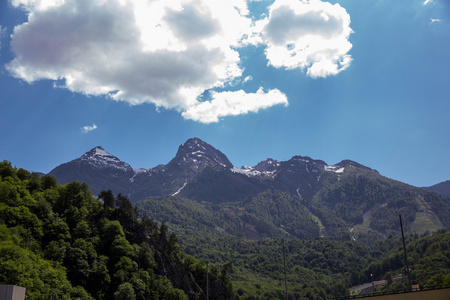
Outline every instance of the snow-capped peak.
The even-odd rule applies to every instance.
[[[95,155],[108,156],[112,156],[109,153],[105,151],[102,147],[98,146],[99,147],[94,148],[95,152]]]
[[[106,151],[100,146],[98,146],[83,154],[81,158],[83,159],[87,159],[95,157],[114,157]]]
[[[226,168],[232,168],[233,166],[226,156],[221,152],[205,142],[198,138],[192,138],[183,143],[179,148],[175,157],[168,165],[175,165],[184,166],[195,169],[199,169],[205,166],[218,166]]]
[[[126,163],[121,161],[116,157],[110,154],[106,151],[100,146],[97,146],[81,156],[80,160],[89,163],[89,164],[99,168],[112,168],[119,169],[123,171],[133,171],[130,165]]]

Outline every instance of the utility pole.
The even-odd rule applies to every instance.
[[[373,279],[373,274],[370,274],[371,278],[372,286],[372,291],[374,294],[375,290],[375,287]]]
[[[406,271],[408,278],[409,285],[408,289],[411,289],[412,285],[411,284],[410,273],[410,269],[409,269],[407,256],[405,240],[403,228],[401,215],[399,215],[401,230],[403,245],[404,251],[405,263]]]
[[[282,239],[283,243],[283,255],[284,271],[285,287],[285,299],[288,300],[288,296],[287,283],[286,264],[285,251],[285,247],[284,238]]]

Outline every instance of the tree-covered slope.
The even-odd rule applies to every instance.
[[[294,238],[267,238],[256,241],[227,236],[220,237],[202,234],[198,236],[189,236],[179,242],[186,253],[200,257],[213,264],[225,261],[232,263],[231,281],[235,290],[241,299],[285,299],[283,248],[285,253],[288,291],[289,299],[323,299],[350,295],[349,287],[370,282],[372,273],[375,280],[386,279],[386,290],[391,290],[407,288],[408,281],[404,271],[405,267],[401,237],[392,236],[375,242],[371,245],[357,241],[333,241],[324,239],[302,240]],[[412,270],[411,276],[412,284],[419,284],[423,286],[450,285],[450,269],[448,247],[449,231],[442,230],[429,236],[410,235],[406,237],[409,266]]]
[[[277,190],[268,190],[254,197],[236,202],[223,203],[199,202],[180,197],[152,197],[140,202],[136,206],[141,213],[153,219],[167,221],[180,238],[193,234],[197,235],[206,234],[214,236],[227,235],[252,239],[283,236],[304,239],[314,238],[320,236],[318,223],[313,218],[305,206],[302,199]]]
[[[139,221],[137,211],[126,196],[119,195],[115,196],[109,191],[100,193],[101,202],[94,197],[86,184],[71,182],[63,186],[58,184],[54,178],[48,175],[41,178],[35,173],[30,173],[26,170],[13,168],[9,162],[3,161],[0,165],[0,283],[18,285],[27,288],[26,299],[204,299],[206,292],[206,264],[180,252],[175,234],[168,234],[168,228],[163,222],[159,227],[155,221],[145,218]],[[209,274],[208,284],[212,294],[219,299],[231,299],[232,293],[226,269],[218,270]]]
[[[370,281],[368,269],[391,256],[397,257],[397,264],[403,264],[397,252],[401,248],[399,214],[403,216],[409,243],[419,238],[419,234],[409,235],[418,228],[418,221],[424,215],[432,222],[425,228],[432,229],[437,224],[436,229],[447,226],[445,214],[448,205],[447,198],[386,178],[374,171],[364,167],[347,165],[344,172],[323,172],[319,179],[320,190],[313,199],[306,200],[290,193],[274,189],[268,189],[253,197],[243,197],[236,201],[224,202],[212,200],[208,197],[194,200],[181,197],[153,197],[137,203],[137,209],[153,218],[167,220],[176,233],[185,252],[203,258],[210,263],[233,262],[231,278],[237,293],[244,299],[284,299],[284,280],[282,254],[283,248],[281,237],[285,237],[288,288],[290,299],[318,299],[347,295],[349,286]],[[420,282],[427,283],[435,274],[446,275],[447,269],[437,269],[433,276],[423,277]],[[398,269],[390,269],[376,275],[380,279]],[[199,189],[212,188],[197,183]],[[383,208],[393,209],[386,213]],[[326,239],[318,238],[322,233]]]
[[[418,284],[422,286],[432,287],[443,286],[450,286],[450,231],[446,230],[439,230],[430,235],[419,238],[410,235],[407,239],[406,251],[408,259],[408,266],[411,270],[409,280],[406,270],[404,251],[398,240],[391,236],[387,240],[379,241],[377,245],[379,250],[386,250],[386,245],[389,251],[378,251],[378,258],[373,261],[359,274],[359,278],[352,283],[359,283],[368,282],[371,273],[375,280],[386,280],[385,284],[377,289],[385,291],[403,289],[407,289],[410,279],[412,285]]]
[[[207,167],[200,172],[197,176],[180,191],[180,196],[182,196],[200,202],[210,202],[216,204],[230,202],[240,202],[257,195],[267,189],[267,186],[255,178],[250,178],[241,174],[234,173],[227,169],[217,170]]]
[[[370,245],[359,240],[337,241],[320,238],[318,215],[324,221],[323,215],[337,209],[338,202],[329,201],[323,206],[318,206],[315,198],[309,201],[273,188],[236,202],[196,201],[181,197],[152,197],[138,204],[138,208],[160,222],[144,217],[140,220],[138,211],[125,196],[107,191],[101,192],[98,199],[91,194],[87,185],[74,182],[61,186],[50,176],[41,177],[37,174],[14,168],[6,161],[0,164],[0,283],[21,285],[27,287],[27,299],[205,299],[207,280],[210,299],[285,299],[283,251],[285,256],[289,299],[319,299],[347,295],[350,286],[368,281],[371,273],[378,279],[386,278],[389,290],[405,286],[406,278],[402,273],[403,267],[401,241],[398,236],[391,235],[385,239],[373,240]],[[442,230],[430,236],[409,235],[407,248],[412,282],[424,285],[445,284],[449,281],[449,232]],[[364,187],[380,186],[377,175],[364,180],[354,174],[338,174],[324,172],[320,179],[330,192],[344,191],[346,195],[353,193],[350,198],[357,199],[361,193],[366,193],[369,199],[392,199],[400,201],[395,198],[370,197],[372,190]],[[411,195],[411,198],[423,197],[417,205],[445,207],[446,198],[425,192]],[[342,213],[333,220],[344,229],[351,221]],[[363,211],[365,199],[355,204],[342,196],[340,200]],[[347,183],[356,180],[361,182],[360,188],[350,191]],[[168,227],[176,233],[169,234]],[[394,277],[403,281],[395,282]]]
[[[356,166],[346,168],[337,178],[332,178],[325,183],[319,191],[308,204],[313,212],[319,217],[331,236],[342,237],[343,231],[336,232],[338,227],[345,225],[345,229],[354,228],[353,234],[347,233],[347,237],[372,232],[384,237],[390,234],[399,235],[399,229],[398,214],[402,215],[406,233],[422,233],[443,228],[449,228],[450,199],[444,196],[429,192],[385,177],[372,170]]]

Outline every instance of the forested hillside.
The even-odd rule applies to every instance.
[[[411,269],[410,278],[412,284],[418,284],[426,286],[450,286],[450,231],[440,230],[431,235],[418,239],[411,237],[411,241],[406,248],[408,259],[408,265]],[[359,280],[367,278],[372,274],[377,279],[385,279],[387,285],[382,290],[396,290],[402,288],[407,288],[407,281],[406,275],[403,281],[396,282],[392,279],[397,276],[401,276],[405,275],[404,255],[403,248],[394,246],[399,243],[391,237],[385,240],[379,241],[378,246],[381,254],[386,247],[393,249],[378,260],[373,262],[367,267],[363,271]]]
[[[294,238],[269,238],[253,241],[228,236],[216,237],[209,235],[197,235],[193,234],[179,241],[185,252],[204,259],[210,263],[231,262],[233,266],[231,273],[231,279],[235,290],[241,299],[285,299],[283,252],[283,245],[285,250],[288,293],[289,299],[324,299],[349,295],[350,287],[372,281],[370,274],[373,274],[375,280],[386,280],[385,290],[394,290],[408,288],[408,282],[405,272],[405,264],[401,238],[392,236],[378,240],[371,245],[357,241],[332,241],[321,238],[309,240],[301,240]],[[429,236],[410,235],[406,239],[407,244],[408,262],[411,269],[411,283],[425,286],[450,285],[450,258],[449,247],[450,231],[441,230]]]
[[[370,281],[370,273],[378,280],[386,279],[377,289],[390,290],[407,287],[401,239],[391,234],[385,238],[368,239],[368,235],[354,234],[352,240],[332,240],[321,237],[325,230],[317,215],[335,210],[338,203],[330,202],[321,208],[297,196],[273,189],[233,202],[196,201],[181,197],[154,197],[141,202],[136,209],[126,196],[105,191],[94,197],[87,185],[76,182],[60,185],[49,175],[43,176],[13,167],[5,161],[0,164],[0,283],[21,285],[27,288],[27,299],[206,299],[207,291],[210,299],[285,299],[283,255],[286,259],[286,279],[289,299],[322,299],[348,295],[351,286]],[[450,285],[450,231],[442,229],[431,233],[407,235],[408,264],[411,268],[411,280],[413,284],[430,285]],[[336,182],[331,179],[328,192],[345,191],[340,198],[344,204],[352,191],[348,182],[359,179],[350,174]],[[443,197],[424,198],[431,194],[424,193],[411,196],[415,201],[422,195],[425,202],[446,201]],[[334,221],[345,222],[340,218],[327,220],[327,227]],[[138,213],[139,209],[151,216],[158,222]],[[353,196],[356,200],[361,192],[353,188]],[[409,201],[406,193],[405,199],[392,197],[393,201]],[[373,199],[368,191],[366,199]]]
[[[222,203],[200,202],[180,197],[153,197],[138,203],[136,208],[156,219],[166,220],[171,228],[176,232],[181,246],[186,253],[202,258],[211,263],[231,262],[233,266],[231,276],[234,289],[242,299],[284,299],[283,244],[285,249],[289,299],[322,299],[347,295],[351,286],[370,282],[372,273],[378,281],[386,278],[387,290],[407,287],[404,269],[404,262],[398,214],[404,210],[395,210],[384,217],[387,221],[392,216],[391,233],[395,227],[399,233],[386,235],[385,239],[377,233],[370,231],[351,232],[345,224],[341,225],[343,235],[355,237],[350,240],[331,240],[320,236],[321,222],[308,209],[308,203],[302,199],[277,190],[268,190],[256,196],[237,202]],[[424,285],[432,285],[447,282],[446,275],[450,274],[450,254],[446,249],[449,232],[442,230],[429,237],[430,232],[422,234],[411,234],[407,235],[409,263],[412,268],[412,282]],[[333,228],[333,222],[343,222],[341,218],[333,217],[332,207],[325,206],[315,210],[322,214],[328,212],[327,228]],[[338,186],[333,190],[344,190],[348,198],[352,190],[354,194],[363,197],[363,191],[346,187],[355,177],[342,180],[343,187]],[[402,200],[399,196],[391,201],[408,201],[408,197]],[[378,199],[368,192],[367,199]],[[390,193],[387,188],[379,193]],[[428,267],[426,261],[434,262]],[[315,206],[309,206],[311,211]]]
[[[74,182],[61,186],[49,174],[41,178],[38,174],[15,168],[7,161],[0,163],[0,284],[16,284],[27,288],[26,299],[204,299],[206,294],[206,264],[180,252],[175,234],[170,234],[164,222],[159,225],[148,218],[139,219],[137,211],[127,197],[120,195],[114,196],[110,191],[102,192],[99,200],[91,194],[87,185]],[[233,296],[228,276],[229,267],[211,269],[208,280],[211,297],[218,299],[229,299]]]
[[[355,227],[355,232],[363,233],[370,231],[384,237],[390,234],[398,235],[398,214],[402,215],[406,233],[422,233],[428,230],[434,230],[450,227],[450,203],[449,198],[384,177],[377,173],[360,168],[347,168],[347,171],[342,173],[339,178],[331,179],[313,198],[310,204],[311,208],[321,219],[331,236],[337,236],[334,232],[340,226],[330,226],[327,222],[336,218],[344,221],[348,227]]]
[[[250,238],[274,236],[289,236],[301,238],[309,238],[321,236],[334,240],[348,240],[355,239],[371,241],[391,235],[399,235],[398,224],[398,215],[402,214],[405,233],[422,233],[450,227],[450,201],[448,197],[434,193],[387,178],[373,170],[353,162],[347,162],[340,172],[328,171],[319,168],[316,161],[307,161],[303,159],[291,160],[292,164],[282,163],[280,169],[273,178],[267,177],[247,176],[227,170],[216,171],[205,167],[194,180],[186,185],[176,196],[180,196],[184,200],[174,200],[169,196],[164,198],[169,202],[183,202],[187,199],[195,201],[212,213],[212,228],[218,227],[235,236],[237,230],[229,231],[220,224],[238,221],[254,232],[246,235]],[[159,205],[168,205],[151,197],[136,203],[140,210],[154,218],[161,218],[158,214]],[[311,173],[305,174],[305,168],[314,168],[318,172],[310,172],[317,177],[311,178]],[[144,204],[149,201],[154,202],[151,206]],[[292,231],[291,225],[295,226],[297,232]],[[310,219],[316,222],[307,224]],[[228,219],[223,218],[224,214],[228,215]]]
[[[153,197],[137,203],[138,210],[157,220],[165,220],[171,224],[171,228],[180,236],[206,234],[219,235],[226,233],[238,237],[253,239],[281,236],[308,239],[314,238],[320,235],[318,222],[313,218],[305,206],[302,199],[280,191],[275,191],[268,190],[255,197],[250,197],[243,201],[218,204],[206,202],[199,202],[180,197]]]

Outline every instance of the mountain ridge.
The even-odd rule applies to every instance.
[[[54,176],[61,185],[75,180],[88,183],[95,195],[102,190],[110,189],[115,193],[121,193],[128,196],[134,203],[149,196],[161,196],[177,194],[205,168],[211,168],[217,171],[230,170],[234,173],[238,173],[263,180],[267,179],[274,180],[279,172],[283,178],[289,178],[289,165],[295,165],[298,170],[305,167],[307,172],[302,174],[310,173],[309,169],[318,174],[326,171],[341,172],[345,166],[353,165],[370,169],[356,162],[349,160],[344,160],[335,165],[329,165],[322,160],[316,160],[306,156],[296,155],[286,161],[280,161],[270,158],[260,162],[254,166],[243,166],[237,169],[222,152],[195,136],[179,146],[176,156],[166,164],[160,164],[153,168],[142,168],[134,169],[127,163],[106,151],[102,146],[97,146],[86,152],[82,156],[71,161],[60,165],[51,170],[48,174]],[[309,185],[314,184],[311,176]],[[170,181],[169,186],[159,187],[165,185]],[[307,190],[304,194],[312,194]]]
[[[344,160],[334,165],[328,165],[325,161],[305,156],[296,155],[286,161],[280,161],[270,158],[260,162],[256,166],[236,168],[222,152],[198,138],[192,138],[180,145],[174,158],[167,163],[151,169],[133,169],[127,164],[99,147],[90,150],[80,158],[59,166],[50,172],[61,184],[74,180],[85,182],[90,186],[94,194],[110,189],[113,193],[127,195],[134,204],[153,197],[175,197],[177,202],[184,198],[207,204],[204,209],[212,209],[213,216],[218,213],[228,215],[231,219],[218,219],[213,222],[237,222],[249,230],[253,230],[251,236],[263,236],[285,232],[283,222],[273,223],[277,218],[269,215],[276,212],[262,205],[258,197],[266,191],[280,191],[287,195],[276,198],[262,197],[277,206],[285,202],[286,197],[295,202],[299,199],[302,207],[299,211],[313,219],[321,229],[319,235],[327,236],[334,239],[351,239],[360,234],[375,236],[386,236],[397,231],[397,214],[404,214],[405,227],[408,232],[421,232],[450,227],[450,223],[446,218],[446,212],[450,213],[450,202],[445,198],[407,184],[384,177],[375,170],[351,160]],[[259,203],[249,213],[249,203]],[[158,220],[157,212],[153,211],[149,216]],[[233,229],[235,233],[244,234],[238,229]],[[235,228],[234,224],[228,224],[228,228]],[[161,205],[159,200],[153,205]]]

